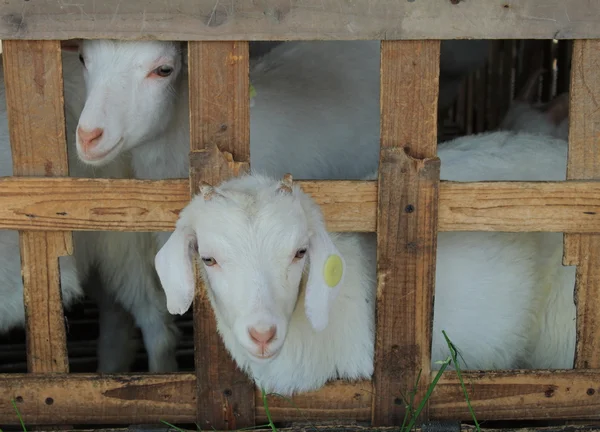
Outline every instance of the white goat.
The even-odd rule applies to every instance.
[[[527,331],[512,333],[513,340],[529,338],[533,346],[523,360],[526,367],[537,368],[572,368],[575,348],[575,323],[576,311],[573,298],[575,279],[575,267],[562,266],[563,238],[561,233],[443,232],[438,234],[438,258],[436,270],[436,299],[434,312],[437,320],[443,315],[442,321],[434,321],[434,358],[440,358],[441,352],[435,353],[435,347],[443,344],[438,323],[455,320],[458,309],[461,316],[478,322],[462,340],[453,335],[452,327],[446,327],[466,358],[470,352],[476,353],[489,343],[488,350],[497,345],[497,356],[512,355],[502,349],[502,341],[495,340],[485,333],[492,327],[478,324],[483,316],[491,326],[499,326],[516,319],[512,307],[528,295],[543,295],[542,303],[530,308],[530,313],[535,316],[534,325],[524,327]],[[503,131],[462,137],[448,142],[437,149],[442,163],[440,176],[441,180],[464,181],[562,181],[566,179],[567,144],[565,140],[538,133],[533,134]],[[508,297],[491,294],[483,308],[502,315],[478,315],[478,308],[471,308],[472,302],[456,305],[457,310],[445,306],[460,285],[471,290],[470,297],[484,296],[485,290],[479,289],[486,283],[492,284],[502,295],[508,290]]]
[[[98,371],[104,373],[128,372],[138,347],[135,341],[135,325],[141,328],[145,348],[148,354],[148,368],[150,372],[173,372],[177,370],[175,352],[180,333],[165,306],[164,294],[161,289],[153,266],[152,253],[157,247],[153,233],[135,232],[74,232],[75,254],[79,271],[83,280],[93,265],[97,268],[101,279],[101,289],[97,291],[86,290],[86,294],[97,302],[99,310]],[[67,112],[67,130],[78,131],[68,135],[70,167],[70,175],[76,177],[124,178],[132,177],[131,155],[127,153],[118,153],[107,163],[97,166],[82,162],[78,156],[77,144],[83,135],[77,127],[80,115],[89,98],[86,92],[87,76],[82,71],[77,41],[70,41],[63,44],[65,52],[76,51],[75,55],[64,56],[76,59],[79,76],[78,101],[70,104],[76,107]],[[108,75],[108,83],[113,86],[119,83]]]
[[[137,272],[135,266],[140,245],[154,251],[156,247],[152,235],[148,233],[74,232],[74,256],[60,257],[61,288],[65,309],[83,295],[81,284],[93,264],[99,267],[102,289],[95,291],[86,289],[88,295],[97,301],[99,306],[101,331],[98,348],[99,372],[124,372],[129,369],[137,346],[134,342],[133,322],[121,305],[114,301],[115,292],[137,306],[137,311],[147,331],[146,344],[149,348],[149,369],[154,372],[173,371],[177,369],[174,341],[179,333],[173,324],[165,326],[170,338],[164,338],[160,332],[154,330],[164,321],[173,322],[164,305],[164,295],[157,284],[151,254],[147,258],[146,268]],[[85,86],[78,56],[69,52],[69,44],[65,43],[63,59],[66,122],[70,175],[76,177],[125,177],[130,170],[125,154],[101,167],[91,167],[78,160],[75,143],[75,132],[80,114],[85,102]],[[23,290],[20,268],[20,255],[14,251],[19,249],[18,231],[2,230],[0,234],[0,299],[0,333],[24,323]],[[2,79],[0,86],[0,176],[13,176],[12,159],[8,130],[4,84]],[[135,292],[135,286],[144,284],[149,278],[156,291],[153,295]],[[157,312],[164,311],[165,319],[156,319]],[[154,301],[162,296],[163,301]],[[128,325],[119,327],[125,321]]]
[[[4,333],[14,328],[23,326],[25,321],[25,315],[23,299],[23,281],[21,271],[20,243],[18,231],[10,230],[0,230],[0,333]],[[8,126],[7,110],[3,68],[0,63],[0,177],[13,176],[13,163]],[[80,285],[74,256],[66,256],[59,259],[60,277],[60,282],[63,306],[67,309],[84,295]]]
[[[202,272],[223,341],[238,365],[266,390],[286,395],[316,389],[332,378],[363,379],[372,376],[375,290],[375,236],[371,234],[327,234],[319,207],[287,178],[280,182],[256,174],[232,179],[215,188],[204,184],[200,194],[181,212],[175,231],[154,259],[172,313],[184,313],[193,301],[194,285],[192,266],[196,250],[203,262]],[[562,236],[558,233],[481,233],[439,233],[438,245],[432,362],[446,357],[448,352],[440,331],[445,329],[459,349],[468,369],[555,368],[572,368],[575,334],[573,295],[575,268],[561,266]],[[503,132],[462,139],[440,150],[444,178],[461,181],[492,180],[530,180],[565,175],[566,142],[539,136]]]
[[[569,93],[565,92],[557,96],[550,102],[543,104],[539,104],[535,103],[535,88],[538,79],[543,70],[539,69],[532,73],[521,91],[513,101],[498,128],[500,130],[507,130],[548,135],[566,140],[568,140],[569,128]]]

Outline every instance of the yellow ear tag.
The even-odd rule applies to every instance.
[[[340,281],[342,277],[343,269],[343,264],[340,256],[336,255],[330,255],[326,261],[323,268],[323,276],[326,284],[330,287],[335,287]]]

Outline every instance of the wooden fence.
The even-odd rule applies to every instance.
[[[223,4],[201,0],[184,0],[135,2],[82,0],[72,3],[38,0],[5,0],[0,7],[0,23],[10,131],[15,177],[0,179],[0,229],[20,229],[27,326],[28,374],[0,374],[0,420],[5,424],[19,423],[10,400],[14,399],[27,425],[181,422],[224,430],[264,423],[265,414],[257,389],[235,368],[216,333],[213,313],[200,288],[194,304],[196,373],[117,375],[69,374],[62,307],[59,294],[58,257],[72,253],[71,230],[169,231],[200,179],[215,183],[249,164],[248,40],[303,39],[380,39],[381,43],[381,156],[378,182],[312,181],[301,184],[322,206],[332,231],[378,231],[378,260],[379,288],[374,380],[356,383],[333,382],[319,391],[296,396],[293,404],[273,396],[268,403],[273,416],[315,420],[339,419],[369,421],[376,426],[400,424],[405,410],[397,395],[413,387],[418,370],[430,377],[431,322],[437,231],[565,231],[564,263],[577,266],[577,338],[575,369],[564,371],[529,371],[465,372],[473,405],[479,419],[600,419],[600,311],[594,299],[600,298],[600,162],[600,41],[600,5],[586,0],[386,1],[321,2],[234,1]],[[455,38],[501,39],[574,39],[571,88],[568,182],[440,183],[436,142],[439,40]],[[60,39],[77,38],[150,38],[189,41],[190,105],[190,179],[158,181],[83,179],[67,178]],[[455,373],[446,372],[420,419],[471,419]],[[421,399],[430,380],[422,379],[416,398]],[[397,316],[403,317],[403,326],[391,328]]]

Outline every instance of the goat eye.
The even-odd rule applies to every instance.
[[[153,73],[161,77],[168,77],[173,72],[174,68],[170,66],[166,65],[162,65],[154,70]]]
[[[303,248],[298,250],[295,255],[295,259],[301,259],[305,256],[306,252],[306,248]]]
[[[84,58],[82,54],[79,54],[79,59],[81,63],[81,64],[85,66],[85,62]]]
[[[202,260],[203,261],[205,265],[210,267],[216,265],[217,263],[215,259],[211,257],[203,257]]]

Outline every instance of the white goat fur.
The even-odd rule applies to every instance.
[[[201,266],[220,332],[227,348],[239,366],[268,391],[289,394],[317,389],[332,378],[367,379],[373,372],[374,307],[376,246],[374,234],[330,234],[330,238],[347,263],[341,290],[330,309],[327,328],[316,333],[304,309],[311,289],[313,239],[324,229],[320,208],[295,186],[294,196],[276,195],[277,181],[256,174],[232,179],[221,184],[209,201],[198,195],[181,213],[175,232],[157,255],[155,262],[172,312],[183,313],[190,305],[194,287],[191,275],[193,247],[196,242],[199,256],[216,258],[219,267]],[[440,331],[445,330],[459,349],[467,367],[471,369],[572,368],[575,339],[575,310],[573,300],[575,268],[561,266],[562,235],[555,233],[439,233],[433,335],[432,368],[439,367],[433,362],[446,358],[449,352]],[[562,140],[533,135],[498,132],[455,140],[439,150],[442,161],[442,178],[459,181],[500,180],[563,180],[566,164],[566,143]],[[273,352],[280,352],[269,360],[257,359],[246,330],[250,326],[266,328],[276,324],[279,339],[274,342]],[[291,261],[297,249],[307,245],[309,259],[304,276]],[[321,272],[322,261],[318,261],[316,272]],[[374,172],[367,179],[377,178]]]
[[[562,266],[563,238],[562,233],[443,232],[438,234],[438,250],[436,272],[436,300],[434,310],[433,357],[439,359],[442,353],[434,350],[445,342],[441,339],[442,322],[454,323],[445,327],[453,341],[461,348],[469,367],[478,367],[467,356],[480,350],[496,351],[497,369],[507,364],[505,357],[520,353],[523,366],[531,368],[572,368],[575,348],[575,323],[576,311],[573,298],[575,279],[575,267]],[[502,131],[458,138],[439,147],[438,154],[442,162],[440,176],[441,180],[464,181],[561,181],[566,179],[567,141],[546,135]],[[493,337],[491,331],[503,325],[514,327],[500,339]],[[451,298],[461,286],[465,291],[464,302],[457,302],[454,307],[446,306],[455,301]],[[464,326],[456,324],[459,316],[465,319]],[[517,319],[523,317],[527,320],[517,324]],[[494,312],[481,314],[479,310]]]

